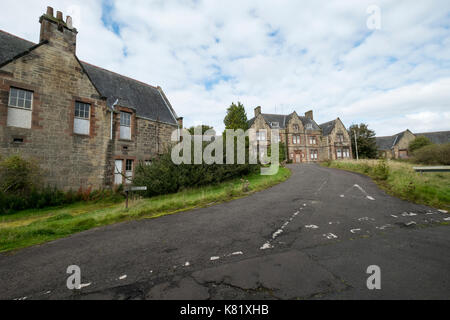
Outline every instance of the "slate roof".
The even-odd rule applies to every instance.
[[[278,123],[279,125],[279,129],[285,129],[287,124],[288,124],[294,114],[294,113],[288,115],[270,114],[261,114],[272,129],[274,123]],[[320,130],[320,128],[314,120],[307,118],[303,116],[299,117],[303,124],[306,129],[307,124],[311,124],[313,129],[311,130]],[[252,126],[256,118],[253,118],[249,120],[249,126]]]
[[[336,124],[336,120],[331,120],[333,121],[330,121],[320,125],[321,128],[323,132],[323,135],[326,136],[330,135],[333,130],[334,129]]]
[[[405,131],[392,136],[382,137],[376,137],[376,142],[378,150],[390,150],[396,145],[397,145],[404,135],[406,131]]]
[[[414,134],[417,136],[424,136],[428,138],[432,143],[439,144],[443,144],[450,143],[450,131],[442,131],[440,132],[420,133]]]
[[[94,66],[85,62],[80,62],[96,88],[99,90],[101,95],[107,98],[107,104],[110,108],[117,100],[120,106],[127,107],[135,110],[138,117],[142,117],[148,119],[167,123],[177,125],[177,116],[170,103],[160,88],[155,87],[101,68]],[[8,61],[34,47],[36,44],[12,35],[0,30],[0,65]]]

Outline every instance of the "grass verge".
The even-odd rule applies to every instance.
[[[281,167],[277,175],[271,176],[263,176],[259,174],[254,174],[243,178],[249,181],[249,190],[244,193],[242,179],[235,179],[217,185],[185,190],[174,194],[130,201],[130,206],[127,210],[122,203],[101,202],[95,203],[78,203],[64,207],[47,209],[22,211],[0,218],[0,252],[5,252],[44,243],[94,228],[130,220],[154,218],[202,207],[206,207],[227,201],[247,196],[252,193],[266,189],[287,180],[291,174],[290,170]]]
[[[335,161],[322,164],[325,166],[364,174],[370,177],[384,190],[389,194],[415,203],[426,205],[440,209],[450,210],[450,173],[446,172],[442,173],[423,173],[425,174],[416,173],[413,169],[414,165],[406,162],[373,160],[352,160],[350,161]]]

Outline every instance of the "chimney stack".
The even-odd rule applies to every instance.
[[[68,15],[65,23],[63,19],[63,14],[61,11],[57,11],[56,18],[54,16],[54,9],[51,7],[47,7],[46,13],[40,17],[41,28],[40,35],[40,42],[47,41],[51,43],[56,47],[74,54],[76,53],[76,46],[77,30],[73,26],[72,18]]]
[[[311,111],[309,111],[305,113],[305,117],[310,119],[313,120],[314,120],[313,113],[312,109]]]
[[[261,109],[262,111],[261,106],[257,106],[259,107],[255,108],[255,118],[259,116],[261,113]]]
[[[183,129],[183,122],[184,118],[182,117],[178,117],[180,118],[177,118],[178,125],[180,129]]]

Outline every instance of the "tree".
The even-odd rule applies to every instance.
[[[190,127],[188,130],[188,132],[192,135],[194,135],[195,131],[195,129],[201,127],[201,131],[203,136],[207,131],[212,130],[214,130],[214,128],[210,126],[206,125],[202,125],[200,126],[194,127]]]
[[[237,105],[233,102],[231,106],[227,109],[227,114],[224,120],[224,123],[226,127],[226,129],[233,129],[231,130],[243,129],[244,131],[248,130],[248,120],[245,108],[239,101]]]
[[[356,138],[359,158],[377,158],[378,153],[376,143],[375,132],[372,130],[370,130],[367,124],[363,123],[359,125],[352,125],[350,128],[350,134],[352,145],[353,155],[355,159],[357,158],[356,154],[355,137],[356,132]]]
[[[428,145],[431,145],[432,143],[427,137],[423,136],[419,136],[409,144],[409,151],[410,153],[414,153],[415,151],[424,147]]]

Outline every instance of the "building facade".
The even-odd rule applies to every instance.
[[[249,127],[257,131],[257,138],[260,142],[270,145],[272,138],[272,130],[276,128],[279,132],[279,137],[274,137],[275,141],[284,143],[286,147],[286,158],[295,163],[312,163],[329,160],[348,159],[352,159],[351,143],[349,134],[341,120],[337,119],[326,123],[322,125],[318,125],[315,121],[313,111],[306,112],[304,116],[299,116],[295,111],[289,115],[269,114],[263,114],[260,106],[255,109],[255,117],[249,121]]]
[[[450,143],[450,131],[433,132],[425,133],[413,133],[408,129],[405,131],[392,136],[378,137],[376,139],[378,151],[380,156],[389,159],[406,159],[410,157],[409,148],[410,143],[420,136],[423,136],[429,139],[432,143],[437,144],[443,144]]]
[[[17,154],[37,161],[45,173],[45,183],[65,190],[91,187],[98,189],[129,182],[138,163],[147,163],[165,151],[170,144],[172,133],[182,126],[182,118],[178,117],[161,88],[151,86],[81,61],[76,57],[76,45],[77,31],[72,25],[70,16],[64,21],[61,11],[55,16],[51,7],[40,19],[41,28],[39,43],[35,44],[0,30],[0,156],[4,157]]]

